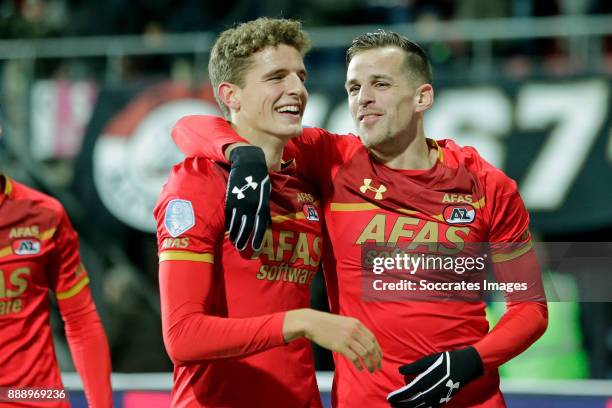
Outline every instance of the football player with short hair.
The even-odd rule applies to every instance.
[[[332,312],[358,317],[377,336],[384,353],[382,375],[366,376],[354,369],[343,357],[337,355],[332,399],[336,407],[384,407],[389,403],[395,407],[422,407],[446,405],[456,407],[504,407],[505,403],[499,388],[498,367],[526,349],[543,334],[547,326],[547,308],[538,265],[529,234],[529,217],[514,181],[488,163],[472,147],[462,147],[450,140],[431,140],[424,135],[424,115],[434,102],[431,67],[426,55],[418,45],[395,33],[382,30],[357,37],[347,52],[347,76],[345,85],[351,114],[361,139],[352,135],[334,135],[322,129],[308,128],[285,147],[284,154],[297,159],[299,175],[319,187],[325,223],[325,240],[331,244],[323,254],[323,264]],[[491,259],[496,277],[504,283],[525,283],[526,293],[505,293],[507,311],[494,328],[489,330],[483,298],[467,301],[431,298],[425,301],[411,301],[392,294],[375,301],[365,299],[363,253],[367,245],[424,247],[431,253],[455,254],[481,243],[492,243]],[[201,126],[211,130],[206,140],[177,129],[172,135],[185,154],[206,156],[221,161],[243,149],[244,142],[222,118],[200,117]],[[243,213],[255,218],[267,204],[261,200],[253,210],[242,208]],[[240,205],[228,199],[227,208]],[[244,177],[247,173],[235,173],[236,178]],[[236,182],[230,177],[229,186]]]
[[[174,167],[154,209],[158,225],[159,267],[163,334],[167,351],[175,365],[172,405],[178,407],[321,407],[315,374],[313,356],[309,340],[345,356],[359,372],[366,366],[369,372],[378,369],[382,358],[379,345],[369,329],[354,318],[309,310],[310,284],[318,269],[322,252],[320,204],[316,191],[307,183],[297,178],[295,160],[281,161],[283,146],[302,131],[301,122],[308,96],[304,84],[306,75],[302,59],[310,44],[298,21],[261,18],[225,31],[218,38],[211,53],[209,70],[218,102],[235,130],[256,147],[246,147],[234,153],[232,169],[202,158],[188,158]],[[226,194],[228,200],[244,202],[270,195],[271,227],[262,229],[256,244],[241,254],[229,239],[245,249],[248,237],[241,232],[257,227],[259,220],[248,226],[245,214],[234,209],[224,213]],[[196,138],[204,138],[215,130],[201,126],[198,117],[184,117],[176,126]],[[240,179],[226,192],[227,180],[259,161],[264,163],[263,170]],[[236,227],[236,235],[224,236],[226,218]],[[260,225],[267,226],[267,217]]]

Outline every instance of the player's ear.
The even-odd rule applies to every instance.
[[[431,84],[423,84],[417,88],[415,95],[415,112],[423,112],[430,108],[433,104],[434,98],[434,92],[433,88]]]
[[[219,97],[222,101],[230,110],[235,111],[240,110],[240,88],[235,85],[228,82],[223,82],[218,85],[218,93]]]

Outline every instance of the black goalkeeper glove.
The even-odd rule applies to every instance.
[[[229,239],[239,251],[245,249],[252,235],[252,249],[260,250],[266,229],[270,220],[269,199],[271,188],[264,152],[261,148],[254,146],[241,146],[233,149],[230,154],[231,168],[227,185],[225,215],[225,226],[229,233]]]
[[[409,378],[416,377],[405,386],[388,394],[387,401],[395,408],[432,408],[444,406],[464,386],[475,379],[483,375],[484,369],[481,358],[474,347],[470,346],[463,349],[434,354],[420,359],[411,364],[404,365],[399,368],[399,372]]]

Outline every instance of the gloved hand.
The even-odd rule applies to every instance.
[[[269,199],[271,188],[264,152],[261,148],[254,146],[240,146],[233,149],[230,154],[231,168],[227,185],[225,215],[225,226],[229,233],[229,239],[238,250],[244,250],[252,235],[252,247],[255,251],[260,249],[266,229],[270,221]]]
[[[480,356],[474,347],[470,346],[463,349],[439,353],[427,356],[412,363],[400,367],[399,372],[409,379],[415,377],[407,385],[390,393],[386,398],[393,408],[418,408],[440,407],[448,403],[455,394],[468,383],[483,375],[484,369]]]

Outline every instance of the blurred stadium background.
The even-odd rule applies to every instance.
[[[580,242],[609,242],[612,231],[612,131],[611,122],[612,2],[604,0],[321,0],[301,1],[275,0],[210,2],[191,0],[1,0],[0,5],[0,102],[4,136],[0,143],[0,168],[16,179],[57,197],[66,207],[81,237],[82,253],[90,273],[97,306],[107,331],[112,352],[116,407],[168,406],[171,364],[164,351],[160,327],[156,246],[152,208],[170,167],[182,157],[168,136],[173,123],[184,114],[218,113],[207,78],[208,53],[215,35],[235,22],[263,16],[300,18],[312,38],[314,47],[307,59],[310,99],[304,123],[347,133],[353,129],[344,94],[344,51],[355,35],[380,28],[395,30],[424,45],[434,64],[436,102],[427,120],[429,138],[455,138],[459,143],[475,145],[487,159],[516,179],[532,216],[532,230],[541,241]],[[612,303],[604,302],[612,293],[612,263],[557,276],[556,290],[568,294],[564,301],[551,303],[549,330],[536,345],[501,369],[510,407],[612,407]],[[60,319],[56,316],[53,323],[57,336],[56,349],[75,407],[85,406],[64,338]],[[322,390],[329,392],[333,367],[328,354],[317,349],[317,366]],[[326,309],[324,286],[321,278],[313,286],[313,307]],[[492,322],[503,312],[503,303],[492,303],[489,311]],[[585,293],[594,280],[599,294]]]

